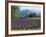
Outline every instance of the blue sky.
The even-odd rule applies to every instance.
[[[30,7],[26,6],[24,7],[20,7],[20,10],[23,10],[27,9],[31,10],[40,12],[41,10],[41,8],[39,7],[32,7],[28,6]]]
[[[31,7],[25,6],[27,7],[20,7],[20,10],[26,10],[27,9],[32,11],[32,14],[34,11],[37,15],[41,14],[41,8],[39,7]],[[27,12],[27,14],[30,14],[30,12]],[[24,11],[24,13],[25,13],[25,12]]]

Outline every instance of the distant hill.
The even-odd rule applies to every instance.
[[[26,10],[21,10],[21,14],[22,16],[26,16],[30,14],[31,12],[32,14],[32,11],[28,9],[24,9]]]
[[[36,12],[37,11],[32,11],[28,9],[24,9],[26,10],[21,10],[20,13],[22,17],[27,16],[29,16],[29,14],[33,14],[33,16],[35,12],[35,17],[36,16],[40,16],[40,12],[38,11]]]

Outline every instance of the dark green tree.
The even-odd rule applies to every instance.
[[[12,20],[14,18],[16,18],[20,16],[20,11],[18,6],[11,6],[11,16]]]
[[[32,15],[30,12],[29,17],[33,17],[33,13]]]

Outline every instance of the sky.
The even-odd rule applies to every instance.
[[[40,9],[40,7],[35,7],[37,6],[33,7],[35,6],[24,6],[20,7],[20,10],[27,9],[33,10],[32,9],[36,8]]]
[[[27,9],[32,11],[33,14],[34,12],[38,15],[41,14],[41,8],[39,7],[30,7],[26,6],[24,7],[20,7],[20,10],[26,10]],[[29,11],[28,13],[30,13]],[[25,12],[24,11],[24,13],[25,13]]]

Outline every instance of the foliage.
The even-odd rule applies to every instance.
[[[18,6],[11,6],[11,16],[12,20],[14,18],[16,18],[20,16],[20,11]]]

